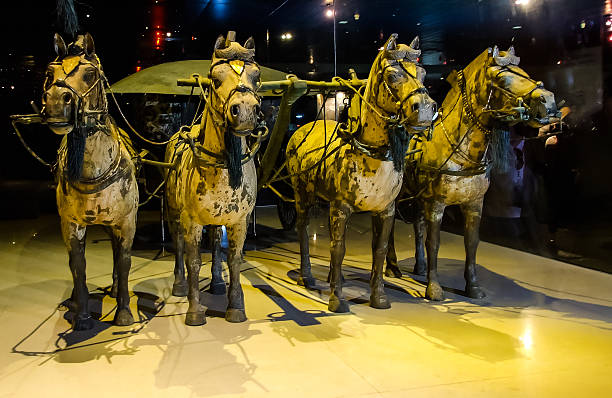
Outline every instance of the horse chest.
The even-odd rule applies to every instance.
[[[448,205],[472,202],[483,198],[489,186],[489,181],[485,174],[467,177],[457,176],[451,176],[445,175],[440,178],[434,189],[434,196]]]
[[[254,163],[250,162],[243,166],[243,173],[242,184],[235,190],[229,184],[227,169],[208,169],[207,173],[195,172],[187,183],[183,203],[185,209],[202,225],[212,224],[217,225],[230,225],[240,222],[251,212],[255,204],[257,187]]]
[[[107,225],[112,225],[122,223],[125,219],[130,217],[135,214],[138,202],[138,189],[136,181],[133,175],[129,175],[116,181],[112,184],[98,192],[90,193],[84,193],[80,192],[63,180],[59,182],[56,193],[58,208],[61,217],[65,217],[76,223],[83,225],[92,225],[96,224]]]
[[[358,211],[381,211],[387,208],[395,199],[401,189],[402,173],[395,170],[391,161],[381,161],[364,156],[352,154],[354,155],[345,157],[339,170],[328,177],[333,178],[336,192],[340,195]]]

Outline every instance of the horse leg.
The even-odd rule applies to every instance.
[[[170,232],[171,232],[175,246],[175,260],[174,275],[175,277],[172,290],[172,295],[178,297],[185,297],[188,293],[188,285],[185,277],[184,254],[184,249],[185,249],[183,232],[178,220],[174,219],[169,221]]]
[[[425,223],[424,212],[421,204],[416,206],[418,206],[415,220],[413,225],[414,229],[415,237],[415,265],[413,270],[413,274],[424,276],[426,275],[426,265],[424,247]]]
[[[300,245],[300,274],[297,281],[298,285],[304,286],[308,289],[314,287],[316,283],[311,272],[311,266],[309,252],[309,240],[308,229],[310,204],[308,201],[308,194],[305,192],[300,192],[296,191],[295,195],[297,216],[296,228]]]
[[[113,253],[113,267],[112,282],[111,289],[109,295],[113,298],[117,298],[118,286],[118,269],[119,255],[118,248],[112,228],[109,226],[104,226],[104,230],[109,236],[111,240],[111,244]]]
[[[331,254],[330,269],[331,278],[330,279],[330,286],[331,292],[329,300],[328,309],[333,312],[342,313],[349,312],[349,307],[347,302],[344,298],[342,290],[343,281],[342,276],[342,264],[345,253],[345,236],[347,223],[353,210],[345,203],[332,202],[330,205],[330,250]]]
[[[93,328],[93,320],[88,311],[88,301],[89,295],[86,283],[86,263],[85,259],[86,227],[68,221],[62,217],[61,223],[61,227],[63,239],[68,251],[69,257],[69,265],[73,280],[73,289],[72,298],[75,310],[75,314],[72,320],[72,326],[74,331],[87,330]]]
[[[430,300],[439,301],[444,300],[444,293],[438,281],[437,268],[437,258],[440,241],[440,228],[445,206],[442,202],[426,202],[425,207],[425,216],[427,224],[427,228],[426,247],[427,251],[428,277],[428,284],[426,290],[426,298]]]
[[[116,263],[115,267],[117,271],[117,308],[114,319],[115,326],[127,326],[135,323],[129,306],[130,300],[128,285],[129,273],[131,266],[131,249],[136,229],[135,214],[123,220],[122,224],[112,227],[113,239],[113,252],[116,253]]]
[[[236,323],[246,321],[246,316],[245,312],[243,291],[240,282],[240,271],[242,260],[241,255],[247,231],[246,220],[242,220],[241,222],[227,227],[228,239],[228,266],[230,274],[230,280],[228,296],[228,306],[225,317],[228,322]]]
[[[479,242],[479,230],[483,203],[482,198],[476,202],[466,203],[461,205],[461,209],[464,215],[465,222],[464,241],[466,254],[465,269],[464,275],[466,282],[466,286],[465,290],[468,297],[477,299],[484,298],[485,294],[478,284],[475,265],[476,265],[476,253]]]
[[[395,220],[391,220],[391,229],[389,234],[388,247],[387,251],[386,258],[387,265],[385,271],[385,276],[389,277],[402,278],[402,273],[398,265],[394,242],[394,238]],[[374,216],[373,218],[373,225],[374,223]],[[374,246],[374,240],[373,243]]]
[[[221,226],[210,226],[209,236],[212,255],[211,275],[212,274],[211,282],[209,290],[212,295],[222,295],[226,294],[226,285],[222,275],[221,247],[222,231]]]
[[[376,232],[373,236],[373,258],[372,271],[370,281],[371,294],[370,299],[370,306],[374,308],[381,309],[390,308],[390,304],[384,290],[383,271],[384,264],[388,249],[389,236],[393,227],[395,210],[395,203],[393,202],[388,208],[372,217],[373,226],[376,226],[375,230]]]
[[[200,245],[203,227],[192,220],[187,215],[182,215],[179,229],[184,239],[186,262],[188,274],[188,295],[189,307],[185,319],[185,324],[191,326],[197,326],[206,324],[205,307],[200,304],[199,275],[201,266]]]

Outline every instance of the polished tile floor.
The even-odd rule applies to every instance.
[[[402,279],[387,278],[386,284],[393,308],[379,311],[368,307],[368,270],[370,266],[370,223],[368,215],[356,215],[350,222],[344,271],[352,313],[340,315],[327,312],[328,233],[323,211],[311,223],[311,248],[314,272],[321,290],[307,291],[294,283],[300,256],[294,233],[280,231],[274,208],[258,210],[258,238],[249,242],[242,274],[248,322],[230,325],[223,318],[226,298],[206,293],[210,267],[202,267],[201,300],[208,308],[208,323],[201,327],[187,327],[182,323],[187,300],[171,297],[173,257],[168,255],[155,260],[158,250],[134,250],[130,285],[133,315],[140,321],[131,327],[112,327],[113,300],[104,294],[111,281],[111,244],[100,229],[92,229],[88,235],[87,250],[90,311],[101,319],[92,332],[72,332],[57,305],[70,295],[71,283],[66,254],[60,239],[57,216],[45,216],[34,220],[0,221],[0,397],[205,397],[209,396],[344,397],[607,397],[612,396],[612,276],[482,242],[478,254],[479,276],[488,296],[482,300],[471,300],[462,295],[463,238],[443,233],[440,254],[440,275],[448,299],[437,304],[425,300],[423,278],[410,275],[413,247],[411,225],[397,223],[399,257],[406,274]],[[211,254],[203,252],[203,261],[208,261]]]

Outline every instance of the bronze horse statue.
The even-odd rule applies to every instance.
[[[374,60],[364,92],[355,94],[350,104],[348,130],[334,121],[316,121],[299,128],[290,139],[286,151],[288,169],[295,194],[297,214],[297,229],[300,243],[301,263],[298,283],[308,288],[315,284],[311,271],[307,228],[309,219],[308,212],[318,196],[330,203],[331,268],[330,272],[331,294],[328,307],[332,312],[348,312],[348,305],[343,295],[341,268],[345,252],[345,231],[350,215],[356,211],[372,211],[373,234],[372,249],[373,257],[370,305],[375,308],[389,308],[390,304],[384,291],[382,275],[389,233],[393,222],[396,196],[400,191],[404,169],[404,155],[408,141],[405,129],[422,129],[431,125],[436,106],[422,84],[426,72],[415,63],[420,54],[417,37],[410,46],[396,43],[397,35],[393,34]]]
[[[416,248],[414,274],[425,275],[425,254],[423,248],[423,239],[426,225],[427,272],[428,282],[425,297],[431,300],[442,300],[444,296],[437,277],[437,257],[440,235],[440,228],[445,206],[459,204],[465,218],[464,235],[466,256],[465,267],[466,293],[471,298],[483,298],[485,294],[478,283],[475,269],[477,248],[479,241],[479,228],[484,196],[489,186],[488,170],[492,167],[504,167],[503,155],[508,153],[509,137],[509,127],[520,122],[536,128],[549,123],[559,116],[553,93],[545,89],[542,83],[535,81],[522,69],[518,66],[520,58],[516,56],[513,47],[501,52],[496,48],[486,50],[461,71],[451,73],[447,80],[453,86],[445,99],[435,122],[431,140],[412,140],[409,150],[423,150],[408,157],[404,179],[405,190],[417,201],[417,216],[414,223]],[[386,276],[402,277],[397,263],[392,230],[387,260]]]
[[[120,326],[130,325],[134,321],[129,307],[128,278],[131,265],[131,248],[136,228],[136,218],[138,203],[138,191],[134,165],[123,133],[109,115],[104,86],[105,79],[99,59],[96,55],[92,37],[88,34],[78,36],[68,47],[57,33],[54,38],[57,58],[48,65],[43,97],[43,119],[53,132],[64,136],[58,155],[56,170],[57,187],[56,195],[63,239],[69,254],[69,263],[74,285],[70,302],[76,311],[72,323],[74,330],[84,330],[93,327],[93,321],[88,311],[88,292],[86,281],[85,245],[87,225],[102,224],[111,237],[113,252],[113,283],[110,295],[117,298],[117,308],[113,323]]]
[[[251,136],[261,125],[260,98],[256,92],[260,83],[260,68],[254,59],[255,53],[254,39],[249,38],[243,46],[234,41],[235,33],[230,31],[226,39],[220,35],[215,44],[209,75],[211,82],[200,124],[196,124],[185,132],[175,134],[174,141],[182,134],[188,138],[179,144],[169,143],[166,152],[166,161],[173,162],[179,157],[177,170],[168,172],[166,192],[170,228],[176,245],[174,295],[188,296],[189,306],[185,321],[187,325],[201,325],[206,322],[205,309],[200,303],[199,274],[201,265],[200,242],[204,225],[212,225],[212,236],[218,236],[219,225],[226,225],[229,244],[227,261],[230,274],[228,297],[229,301],[225,317],[228,322],[242,322],[246,320],[243,295],[240,280],[241,255],[246,235],[247,218],[255,206],[257,185],[255,167],[253,158],[254,150],[248,147],[246,137]],[[226,292],[217,242],[213,251],[211,291],[217,294]],[[188,273],[188,284],[185,279],[183,254],[185,254]]]

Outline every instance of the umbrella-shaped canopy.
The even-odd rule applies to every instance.
[[[191,87],[182,87],[177,85],[177,79],[190,78],[193,73],[197,73],[204,77],[208,75],[211,60],[185,60],[180,61],[164,63],[147,68],[133,74],[117,82],[111,86],[112,92],[123,94],[156,94],[179,95],[189,95],[191,91]],[[287,73],[266,67],[261,67],[261,82],[272,81],[285,80]],[[200,91],[197,88],[194,93]]]

